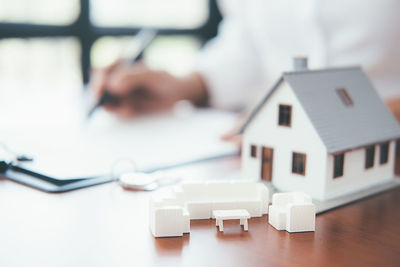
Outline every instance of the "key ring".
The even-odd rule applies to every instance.
[[[130,158],[122,158],[117,160],[112,164],[111,171],[111,176],[114,181],[118,181],[120,180],[120,176],[125,173],[133,173],[137,171],[137,167],[135,161]]]

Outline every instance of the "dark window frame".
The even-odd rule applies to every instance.
[[[380,150],[379,153],[379,161],[380,165],[383,165],[388,163],[389,161],[390,143],[391,142],[384,142],[386,143],[381,143],[379,146]]]
[[[257,158],[257,146],[255,145],[250,145],[250,154],[252,158]]]
[[[280,126],[291,127],[292,121],[292,105],[284,104],[279,104],[278,109],[278,125]]]
[[[335,154],[334,157],[333,174],[333,178],[335,179],[343,176],[344,174],[344,173],[345,153],[338,153],[340,154]]]
[[[292,173],[300,175],[305,176],[306,170],[307,156],[305,153],[293,152],[292,155]]]
[[[80,0],[80,12],[76,20],[72,23],[68,25],[45,25],[25,23],[0,23],[0,39],[13,38],[34,38],[49,37],[53,38],[60,37],[74,37],[79,40],[81,47],[81,56],[80,60],[82,76],[84,84],[88,83],[91,65],[90,58],[90,53],[92,46],[97,39],[104,36],[130,36],[139,32],[141,27],[99,27],[93,24],[90,20],[90,0]],[[189,35],[198,37],[202,43],[216,36],[218,25],[222,18],[217,6],[216,0],[209,0],[209,15],[207,21],[202,25],[196,28],[190,29],[162,28],[158,29],[161,36],[170,35]]]
[[[365,153],[365,169],[370,169],[374,167],[375,159],[375,145],[371,145],[367,147],[366,146]]]

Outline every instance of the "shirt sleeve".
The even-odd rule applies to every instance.
[[[249,94],[252,94],[253,88],[263,84],[264,74],[263,76],[260,60],[253,45],[250,31],[246,30],[246,25],[241,17],[240,7],[244,1],[239,1],[229,0],[229,5],[224,5],[220,2],[221,7],[224,18],[219,27],[218,36],[206,44],[199,56],[196,70],[202,75],[209,90],[209,101],[211,106],[231,110],[239,110],[245,107]]]

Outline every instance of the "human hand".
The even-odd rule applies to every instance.
[[[189,100],[196,104],[206,101],[207,95],[207,90],[202,78],[199,74],[193,73],[185,77],[176,77],[164,71],[160,71],[152,70],[142,63],[127,66],[122,64],[118,61],[106,68],[94,71],[92,75],[91,84],[91,89],[99,99],[106,91],[118,100],[104,105],[105,109],[122,117],[130,117],[143,114],[165,111],[173,106],[178,100]]]
[[[238,147],[241,148],[242,144],[242,135],[240,134],[238,134],[238,132],[243,125],[246,120],[248,116],[248,113],[245,112],[239,115],[231,129],[227,132],[225,133],[221,136],[221,140],[233,143]]]
[[[400,97],[396,97],[398,98],[394,98],[386,100],[386,104],[396,118],[399,123],[400,123]]]

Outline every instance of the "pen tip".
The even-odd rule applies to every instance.
[[[87,115],[87,119],[90,119],[94,113],[97,108],[98,108],[98,105],[96,105],[92,107],[89,111]]]

